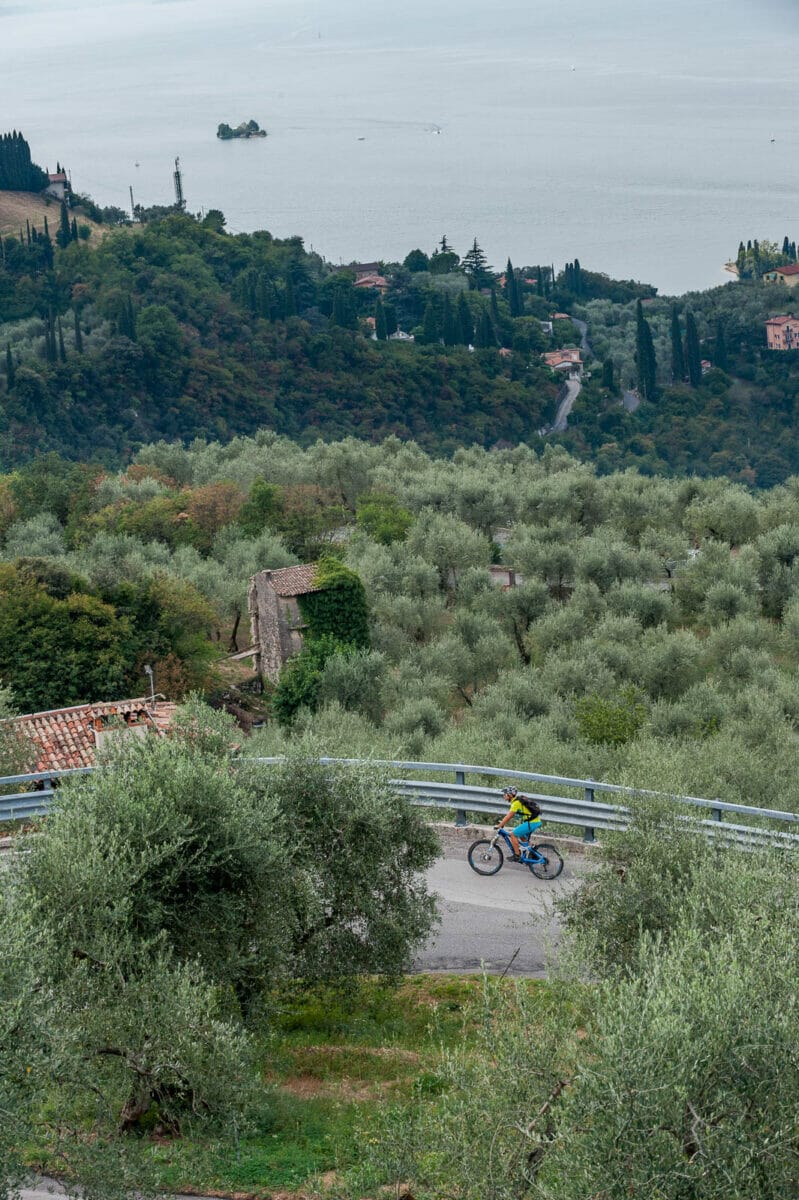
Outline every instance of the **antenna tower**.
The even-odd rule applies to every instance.
[[[174,178],[175,196],[175,201],[177,209],[181,211],[185,210],[185,201],[183,193],[182,174],[180,168],[180,162],[179,157],[176,157],[175,162]]]

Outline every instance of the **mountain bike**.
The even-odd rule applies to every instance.
[[[499,829],[491,839],[481,839],[474,842],[469,848],[467,856],[470,867],[477,873],[484,876],[493,876],[501,870],[505,860],[502,841],[512,857],[513,849],[509,836],[504,829]],[[563,870],[564,862],[558,850],[550,843],[539,843],[533,844],[523,839],[519,839],[521,850],[520,863],[528,866],[531,872],[540,879],[551,880],[557,878]]]

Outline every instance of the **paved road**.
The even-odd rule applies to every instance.
[[[527,867],[507,863],[496,877],[481,877],[471,870],[466,859],[467,842],[460,845],[448,845],[445,857],[438,860],[428,873],[429,886],[440,898],[441,925],[417,958],[414,966],[417,971],[470,971],[484,968],[500,974],[518,951],[508,973],[541,977],[545,974],[547,959],[557,944],[558,926],[553,913],[554,898],[577,887],[586,869],[585,860],[579,855],[567,855],[565,871],[557,881],[536,880]]]
[[[556,416],[550,432],[562,432],[566,430],[568,422],[568,417],[583,385],[578,377],[571,377],[565,383],[566,393],[558,408]]]

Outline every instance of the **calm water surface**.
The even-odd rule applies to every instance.
[[[133,0],[0,2],[0,129],[23,128],[38,162],[53,169],[58,158],[71,169],[74,185],[103,203],[127,206],[129,185],[142,204],[171,202],[173,158],[180,154],[189,209],[222,208],[233,231],[267,228],[280,237],[297,233],[331,260],[401,258],[416,245],[429,250],[443,232],[462,254],[477,234],[494,265],[562,262],[577,255],[585,266],[656,283],[664,293],[709,286],[726,278],[720,267],[743,237],[799,238],[799,6],[795,0],[523,0],[260,0]],[[266,140],[220,144],[215,127],[253,117],[270,131]]]

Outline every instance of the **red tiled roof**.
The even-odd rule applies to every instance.
[[[39,752],[34,771],[63,770],[94,765],[97,747],[96,731],[110,718],[131,715],[137,718],[137,723],[148,725],[161,735],[165,733],[176,709],[176,704],[158,701],[154,710],[150,698],[139,698],[122,701],[90,704],[29,714],[8,721],[36,745]]]
[[[799,318],[794,317],[791,315],[779,315],[781,316],[776,316],[766,321],[766,326],[777,327],[781,327],[789,323],[794,323],[799,324]]]
[[[308,594],[321,590],[314,582],[317,569],[317,563],[307,563],[268,572],[264,572],[277,595],[284,598]]]
[[[388,282],[386,278],[378,274],[368,274],[357,277],[353,287],[360,288],[388,288]]]
[[[51,173],[47,176],[50,183],[62,182],[65,183],[67,182],[67,177],[66,172],[62,171],[57,173]]]
[[[551,367],[555,367],[568,364],[577,365],[581,365],[580,351],[575,349],[564,349],[545,353],[543,357],[546,364]]]
[[[799,263],[786,266],[775,268],[775,273],[790,276],[799,275]]]

